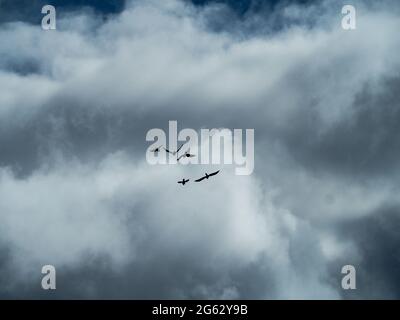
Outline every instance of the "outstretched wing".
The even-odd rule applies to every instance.
[[[219,173],[220,170],[217,171],[213,173],[209,174],[209,176],[213,176]]]
[[[179,184],[183,184],[183,181],[178,181],[177,183]]]
[[[184,145],[183,143],[177,150],[176,152],[179,152],[180,150]]]
[[[196,182],[200,182],[206,178],[207,177],[204,177],[200,178],[194,181]]]
[[[169,153],[171,153],[168,149],[164,147],[165,151]]]
[[[190,180],[191,179],[187,179],[185,183],[189,182]]]
[[[185,154],[180,156],[177,158],[177,162],[178,161],[183,157],[185,156]]]

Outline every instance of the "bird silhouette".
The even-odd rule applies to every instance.
[[[190,152],[184,152],[186,153],[177,158],[177,162],[178,161],[182,158],[185,157],[189,158],[190,157],[195,157],[195,155],[193,154],[188,153]]]
[[[162,146],[160,146],[152,150],[149,151],[152,152],[156,154],[159,152]]]
[[[191,181],[188,179],[185,180],[184,177],[181,181],[178,181],[179,184],[182,184],[183,187],[187,182]]]
[[[183,146],[185,144],[183,144],[175,151],[171,151],[166,148],[164,148],[166,152],[173,154],[171,155],[176,155],[180,150]]]
[[[213,176],[219,173],[220,170],[217,171],[210,174],[205,173],[205,176],[194,181],[196,182],[200,182],[205,179],[209,179],[209,177]]]

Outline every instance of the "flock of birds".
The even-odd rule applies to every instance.
[[[160,152],[162,147],[167,153],[173,154],[171,155],[177,156],[177,161],[181,160],[181,159],[186,157],[187,158],[195,157],[195,155],[188,152],[186,152],[180,156],[179,157],[179,152],[183,146],[185,144],[182,144],[176,151],[172,151],[162,146],[160,146],[150,151],[156,154]],[[209,179],[210,177],[218,174],[220,170],[214,172],[209,174],[207,173],[202,177],[196,180],[193,181],[197,182],[201,182],[205,179]],[[183,186],[191,180],[183,178],[182,180],[177,182],[177,183],[182,185]]]

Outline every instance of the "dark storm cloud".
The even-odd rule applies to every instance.
[[[398,108],[398,20],[388,1],[375,11],[369,5],[361,6],[357,31],[345,33],[340,26],[340,5],[282,2],[278,3],[244,2],[233,10],[212,2],[195,7],[175,1],[132,1],[121,14],[104,21],[94,13],[60,17],[57,33],[48,33],[25,23],[11,24],[1,29],[0,68],[0,224],[2,283],[8,284],[0,295],[15,298],[315,298],[352,298],[340,290],[340,269],[343,264],[367,262],[369,267],[360,264],[360,274],[371,274],[379,296],[396,297],[398,290],[389,286],[390,279],[397,279],[395,259],[388,259],[390,272],[379,278],[380,268],[370,264],[377,251],[390,253],[398,239],[392,234],[375,244],[371,253],[364,245],[374,232],[364,232],[362,226],[372,226],[378,217],[387,224],[397,220],[395,214],[381,214],[381,207],[397,208]],[[224,167],[221,176],[208,189],[198,185],[176,189],[176,178],[203,174],[203,167],[150,167],[144,162],[146,132],[152,128],[168,129],[168,120],[177,120],[180,128],[254,128],[256,132],[256,167],[251,177],[235,177],[230,167]],[[58,290],[52,295],[39,289],[41,265],[53,263],[58,271]],[[356,294],[359,298],[368,295],[364,288]],[[377,233],[388,231],[377,227]]]
[[[300,128],[296,127],[287,138],[288,146],[295,157],[303,166],[326,172],[331,172],[349,177],[359,176],[372,179],[377,175],[392,179],[394,174],[398,175],[398,164],[400,145],[400,96],[397,89],[400,84],[400,78],[382,80],[382,88],[380,93],[371,94],[370,85],[366,84],[364,89],[356,95],[354,103],[354,114],[340,122],[336,123],[323,134],[318,135],[312,123],[313,115],[306,115]],[[303,130],[308,127],[309,131]]]
[[[107,15],[120,13],[123,9],[125,4],[125,0],[104,0],[100,1],[92,0],[54,0],[50,1],[42,0],[0,0],[0,24],[3,23],[18,21],[35,24],[39,24],[44,16],[41,12],[43,6],[48,5],[52,5],[56,7],[61,17],[72,11],[92,10],[99,14]]]
[[[269,270],[263,269],[263,264],[255,263],[246,267],[246,270],[237,270],[233,267],[231,272],[224,270],[213,270],[211,266],[207,271],[203,267],[197,268],[195,262],[199,265],[203,264],[193,251],[192,257],[182,257],[178,258],[161,255],[153,269],[151,275],[148,271],[148,261],[131,264],[116,272],[110,272],[110,267],[107,263],[107,258],[97,259],[82,264],[79,268],[74,270],[60,269],[60,275],[57,279],[58,285],[64,289],[62,291],[50,293],[40,289],[26,288],[17,292],[10,292],[10,298],[37,298],[58,299],[68,297],[73,297],[77,299],[99,298],[120,299],[168,299],[172,295],[178,299],[187,298],[208,299],[221,297],[227,299],[236,299],[240,293],[249,298],[259,298],[265,294],[265,285],[273,292],[274,279],[270,275]],[[40,283],[40,277],[36,277],[36,282]],[[240,287],[236,287],[238,283]]]
[[[380,299],[384,297],[388,299],[400,299],[400,274],[398,270],[400,261],[399,243],[400,239],[399,233],[400,221],[399,215],[400,211],[400,206],[391,206],[390,204],[379,209],[370,216],[341,223],[338,229],[338,234],[344,239],[351,241],[355,241],[359,251],[358,255],[352,258],[352,263],[357,267],[357,290],[353,292],[343,292],[343,298],[355,298]],[[342,258],[339,262],[344,262]]]

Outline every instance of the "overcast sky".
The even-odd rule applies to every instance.
[[[0,298],[134,298],[321,299],[400,298],[400,203],[399,199],[400,117],[400,4],[396,1],[352,1],[357,11],[357,30],[345,31],[341,26],[343,1],[196,1],[164,0],[102,1],[52,1],[57,10],[57,30],[45,31],[40,28],[42,1],[20,1],[0,0]],[[168,120],[178,120],[178,129],[224,128],[255,129],[255,169],[251,176],[236,176],[232,166],[150,166],[146,161],[146,133],[153,128],[168,129]],[[53,264],[57,271],[57,290],[51,292],[40,289],[42,265]],[[341,287],[341,266],[353,264],[357,271],[357,290],[344,291]],[[213,169],[222,171],[208,182],[181,186],[176,183],[181,177],[196,178]]]

